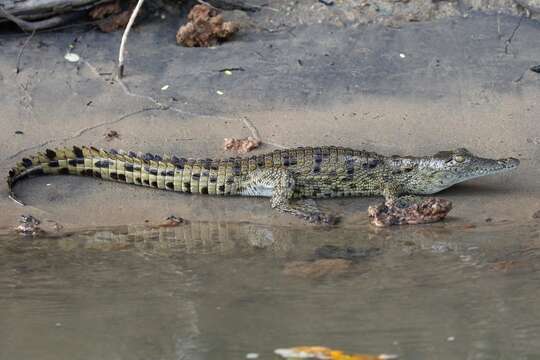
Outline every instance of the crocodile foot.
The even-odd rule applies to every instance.
[[[448,200],[435,197],[424,198],[416,197],[406,196],[390,200],[378,205],[370,206],[368,210],[370,221],[374,226],[382,227],[394,225],[417,224],[430,223],[439,221],[445,218],[452,208],[452,203]]]

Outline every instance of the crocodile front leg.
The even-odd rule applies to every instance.
[[[312,223],[332,225],[337,222],[337,218],[329,214],[324,213],[319,209],[314,201],[310,199],[292,200],[293,196],[295,183],[293,175],[288,171],[281,169],[274,170],[266,170],[271,172],[271,174],[267,174],[266,178],[270,178],[274,179],[272,188],[271,203],[272,208],[276,209],[282,212],[292,214],[305,220]]]
[[[384,196],[386,204],[390,204],[396,201],[400,196],[403,193],[402,186],[398,184],[394,183],[386,183],[383,187],[382,191],[382,195]]]

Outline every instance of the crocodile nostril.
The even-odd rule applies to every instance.
[[[505,159],[501,159],[497,161],[499,164],[504,165],[508,167],[517,167],[520,163],[520,161],[518,159],[514,158],[507,158]]]
[[[519,159],[514,158],[510,158],[509,157],[508,162],[511,166],[513,166],[517,167],[520,163]]]

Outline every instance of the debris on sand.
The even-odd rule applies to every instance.
[[[41,234],[43,231],[39,226],[41,222],[36,218],[31,215],[21,215],[19,219],[19,225],[15,229],[15,231],[22,235],[29,236],[35,236]]]
[[[98,20],[103,19],[111,15],[119,14],[122,10],[119,3],[117,2],[113,2],[111,3],[103,3],[96,6],[89,12],[89,17],[94,20]]]
[[[262,142],[258,139],[254,138],[250,136],[250,137],[240,139],[232,138],[224,138],[224,150],[234,151],[240,153],[246,153],[250,151],[259,147]]]
[[[90,18],[94,20],[98,20],[97,25],[101,31],[108,33],[116,31],[125,28],[128,22],[134,8],[133,6],[130,6],[129,9],[123,10],[118,1],[113,3],[107,3],[101,4],[93,8],[89,13]]]
[[[64,59],[70,62],[72,62],[74,63],[79,61],[80,60],[80,56],[78,54],[70,52],[69,52],[65,54]]]
[[[180,217],[177,217],[173,215],[169,215],[159,226],[160,227],[175,227],[186,223],[186,220]]]
[[[118,139],[120,138],[120,134],[115,130],[109,130],[104,136],[106,141],[112,141],[114,139]]]
[[[181,27],[178,31],[176,37],[177,43],[186,47],[208,47],[213,46],[228,39],[239,30],[239,26],[234,22],[225,22],[217,10],[211,8],[205,5],[195,5],[190,12],[188,16],[188,23]]]
[[[425,199],[410,197],[399,198],[399,199],[374,206],[369,206],[368,211],[370,221],[374,226],[382,227],[394,225],[417,224],[430,223],[439,221],[445,218],[452,208],[452,203],[446,199],[431,197]]]
[[[540,0],[514,0],[517,4],[528,10],[530,13],[535,14],[540,14]]]
[[[287,360],[298,359],[344,360],[384,360],[397,359],[398,355],[391,355],[387,354],[375,355],[347,354],[342,351],[320,346],[301,346],[297,347],[284,349],[277,349],[273,352],[277,355]]]

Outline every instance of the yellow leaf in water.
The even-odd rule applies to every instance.
[[[335,360],[384,360],[397,359],[397,355],[385,355],[387,354],[378,355],[346,354],[342,351],[320,346],[302,346],[286,349],[276,349],[275,353],[286,359],[292,360],[301,359]]]

